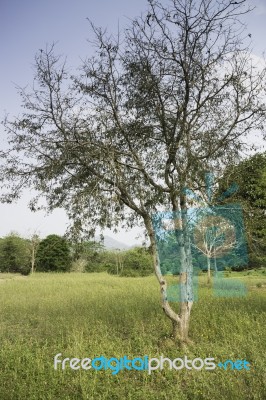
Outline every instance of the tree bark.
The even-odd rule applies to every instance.
[[[180,300],[180,312],[179,312],[181,320],[180,325],[180,338],[182,342],[188,342],[189,340],[188,336],[189,330],[190,315],[193,303],[193,269],[191,251],[190,247],[189,240],[184,232],[181,235],[180,247],[181,265],[181,269],[179,279],[181,297]]]
[[[161,272],[155,233],[150,220],[145,219],[145,223],[150,240],[151,245],[150,247],[152,252],[155,274],[160,285],[161,297],[163,311],[172,323],[172,333],[171,335],[174,340],[179,340],[183,343],[187,343],[190,342],[188,335],[191,309],[193,304],[193,288],[192,265],[186,251],[185,244],[181,250],[181,259],[182,271],[180,271],[179,279],[180,289],[180,294],[179,313],[176,313],[171,307],[167,298],[167,283]]]

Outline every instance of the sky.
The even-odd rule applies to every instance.
[[[90,36],[88,17],[97,26],[107,27],[110,32],[117,32],[118,24],[120,28],[130,23],[129,19],[147,11],[147,0],[23,0],[0,0],[0,53],[1,57],[0,92],[0,121],[7,112],[11,117],[17,115],[20,111],[20,99],[17,93],[16,85],[23,87],[32,83],[34,71],[33,67],[35,54],[41,49],[56,41],[57,53],[66,55],[68,65],[74,70],[91,51],[91,46],[87,40]],[[0,237],[14,230],[23,236],[29,236],[36,231],[43,237],[52,233],[61,235],[65,233],[68,221],[64,210],[57,209],[49,217],[43,212],[34,213],[29,210],[28,203],[32,195],[28,190],[17,203],[10,205],[0,203]],[[250,0],[251,4],[258,8],[246,20],[249,31],[252,35],[253,45],[253,53],[260,58],[266,49],[266,0]],[[109,229],[105,233],[125,243],[133,244],[142,242],[142,236],[137,240],[136,236],[141,233],[139,227],[128,232],[123,231],[114,235]],[[0,125],[0,146],[4,146],[5,139],[3,126]]]

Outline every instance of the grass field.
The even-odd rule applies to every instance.
[[[236,277],[249,285],[248,296],[241,298],[215,298],[211,289],[204,284],[205,276],[200,276],[199,300],[193,305],[190,334],[194,344],[186,350],[178,348],[167,336],[170,332],[170,322],[161,312],[158,286],[155,277],[137,278],[125,278],[110,276],[104,273],[94,274],[71,273],[67,274],[37,274],[27,277],[5,274],[0,274],[0,297],[1,309],[0,332],[1,345],[0,376],[0,398],[4,400],[33,400],[124,399],[207,400],[226,399],[231,400],[254,399],[266,400],[265,350],[266,346],[266,275],[253,273],[249,275],[232,273],[228,279]],[[251,365],[250,371],[224,370],[217,368],[213,371],[197,370],[156,370],[149,375],[147,371],[121,371],[113,376],[112,371],[74,370],[68,368],[54,371],[53,360],[56,353],[62,353],[62,357],[92,358],[100,355],[119,358],[125,355],[132,358],[145,356],[156,357],[163,355],[172,359],[179,357],[198,358],[214,357],[216,362],[228,360],[246,359]]]

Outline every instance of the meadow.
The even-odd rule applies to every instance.
[[[217,298],[205,283],[207,276],[200,276],[199,297],[192,310],[190,336],[194,343],[187,349],[181,348],[169,338],[170,323],[161,310],[158,284],[154,276],[138,278],[129,278],[113,276],[103,273],[38,273],[25,277],[13,274],[0,274],[0,301],[1,305],[0,332],[1,345],[0,374],[0,398],[4,400],[79,400],[83,399],[134,400],[150,399],[172,400],[211,400],[215,399],[242,400],[266,400],[265,350],[266,346],[265,321],[266,311],[266,275],[260,272],[245,273],[231,273],[228,279],[236,278],[246,283],[249,288],[247,296],[240,298]],[[79,358],[103,356],[120,358],[126,355],[130,358],[145,356],[156,357],[163,355],[172,359],[186,356],[190,359],[212,357],[218,361],[245,359],[251,364],[250,370],[234,370],[217,368],[213,370],[171,370],[167,368],[155,371],[149,375],[147,371],[124,370],[115,375],[109,370],[103,371],[62,369],[54,370],[54,356],[62,352],[62,357]]]

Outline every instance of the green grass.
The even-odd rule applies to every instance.
[[[193,305],[190,332],[194,345],[183,351],[167,337],[170,331],[170,323],[161,310],[158,285],[154,276],[139,278],[125,278],[110,276],[104,273],[94,274],[73,273],[69,274],[37,274],[25,278],[9,274],[0,274],[0,302],[1,306],[0,333],[1,344],[0,375],[0,398],[4,400],[47,400],[114,399],[139,400],[145,399],[180,400],[207,400],[226,399],[231,400],[254,399],[266,400],[265,358],[266,336],[265,332],[266,296],[265,274],[249,275],[232,273],[228,279],[240,279],[249,286],[248,296],[241,298],[215,298],[211,289],[205,285],[206,275],[200,276],[199,300]],[[91,358],[102,355],[119,358],[125,355],[132,358],[147,355],[154,358],[163,355],[172,359],[186,355],[190,358],[214,357],[216,362],[232,359],[245,359],[251,363],[251,371],[225,371],[217,368],[213,371],[179,370],[154,371],[150,376],[146,371],[122,371],[113,376],[111,371],[53,370],[53,358],[59,352],[65,357]]]

